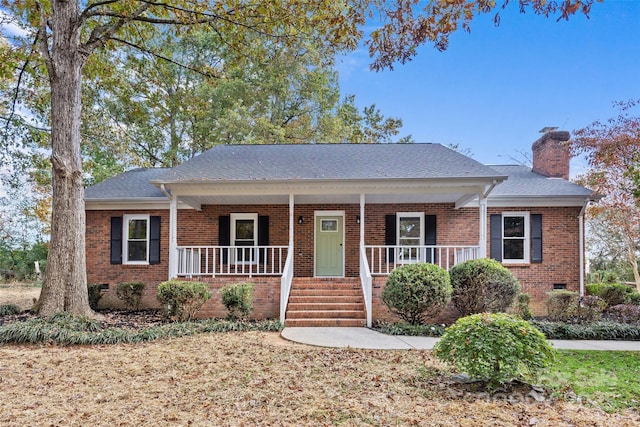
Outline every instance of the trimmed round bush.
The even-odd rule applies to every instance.
[[[179,321],[186,321],[192,319],[195,314],[199,309],[211,296],[208,284],[200,282],[188,281],[170,280],[159,284],[157,292],[157,299],[167,307],[167,316],[175,319]]]
[[[476,259],[461,263],[451,268],[449,272],[453,290],[452,301],[462,316],[485,312],[505,312],[513,303],[520,291],[520,284],[513,274],[498,261],[490,259]]]
[[[413,325],[422,324],[428,319],[436,315],[450,302],[452,289],[447,271],[436,265],[428,263],[415,263],[401,266],[392,271],[388,278],[381,296],[382,301],[392,313]]]
[[[434,347],[434,354],[437,358],[454,366],[459,371],[467,374],[474,379],[487,381],[490,389],[513,380],[530,381],[534,380],[554,361],[555,353],[546,340],[545,336],[528,322],[517,317],[502,313],[481,313],[461,318],[446,329],[444,335]]]
[[[246,319],[253,307],[253,296],[255,285],[252,283],[236,283],[226,285],[219,290],[222,297],[222,302],[228,311],[228,317],[231,319]]]

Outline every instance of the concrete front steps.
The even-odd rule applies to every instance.
[[[349,327],[364,327],[366,323],[366,315],[362,290],[359,278],[293,278],[286,314],[285,325],[291,327],[326,327],[330,326]]]

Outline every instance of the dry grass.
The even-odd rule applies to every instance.
[[[607,414],[597,409],[561,402],[551,402],[491,400],[477,395],[452,393],[438,372],[441,367],[424,351],[383,351],[315,348],[286,342],[275,333],[246,332],[242,333],[209,334],[145,344],[66,348],[15,346],[0,347],[0,426],[44,425],[112,426],[191,425],[329,425],[530,426],[555,426],[564,425],[587,426],[631,426],[640,424],[640,415],[629,412],[622,414]]]
[[[0,305],[7,304],[16,304],[23,310],[27,310],[32,308],[34,304],[34,299],[37,300],[40,294],[41,288],[29,283],[13,282],[0,282]]]
[[[598,409],[557,401],[538,402],[517,393],[493,399],[455,389],[442,374],[442,367],[425,351],[383,351],[315,348],[287,342],[276,333],[245,332],[241,333],[208,334],[136,345],[72,347],[40,346],[0,346],[0,426],[44,425],[49,426],[212,426],[377,425],[472,426],[640,426],[640,415],[629,411],[622,414],[607,414]],[[17,285],[0,287],[0,304],[12,303],[28,309],[41,289]]]

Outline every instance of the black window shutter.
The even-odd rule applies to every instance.
[[[150,225],[149,248],[149,264],[160,264],[160,232],[161,216],[150,216]]]
[[[396,221],[396,214],[390,214],[385,216],[385,245],[397,245],[396,226],[397,226]],[[387,262],[391,262],[394,258],[394,249],[389,249]]]
[[[542,263],[542,214],[530,214],[530,219],[531,247],[531,263]]]
[[[123,229],[122,231],[123,223],[123,217],[111,217],[110,245],[110,264],[122,264],[122,245]]]
[[[230,216],[219,216],[219,227],[218,231],[219,233],[219,237],[218,242],[219,246],[231,246],[230,237]],[[226,264],[228,261],[228,249],[222,249],[222,262]]]
[[[498,261],[502,261],[502,215],[498,214],[491,214],[490,217],[490,257]]]
[[[269,216],[258,216],[258,246],[269,246]],[[268,262],[267,251],[266,249],[259,249],[260,254],[259,259],[260,263]]]
[[[425,245],[429,246],[433,246],[437,244],[436,235],[437,237],[436,215],[425,215]],[[427,248],[425,262],[436,263],[437,261],[437,253],[433,252],[433,260],[432,257],[432,250]]]

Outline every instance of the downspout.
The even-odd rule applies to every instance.
[[[579,219],[579,266],[580,270],[579,289],[579,295],[584,297],[585,293],[585,286],[584,282],[585,278],[584,265],[585,249],[584,222],[584,217],[586,209],[591,199],[586,199],[578,217]]]

